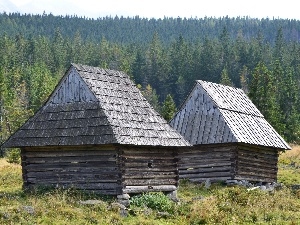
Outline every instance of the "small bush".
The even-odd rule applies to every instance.
[[[166,196],[165,194],[161,193],[147,193],[141,195],[133,196],[130,201],[130,205],[134,207],[147,207],[151,209],[166,212],[171,213],[173,214],[175,210],[175,203]]]
[[[6,151],[5,156],[5,157],[9,163],[15,163],[20,164],[21,160],[20,151],[20,149],[15,149],[17,148]]]

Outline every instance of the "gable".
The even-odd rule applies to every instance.
[[[217,143],[238,142],[234,135],[232,131],[227,124],[219,109],[214,102],[207,94],[203,88],[199,85],[195,85],[193,90],[187,99],[185,103],[181,109],[170,122],[170,125],[180,133],[188,141],[193,145],[200,144]]]
[[[61,80],[44,106],[15,133],[10,138],[5,144],[6,147],[45,146],[74,145],[119,144],[153,146],[189,146],[190,144],[158,114],[142,95],[139,90],[125,73],[113,70],[109,70],[87,66],[73,64]]]
[[[201,81],[196,81],[194,88],[179,111],[170,122],[170,125],[185,137],[192,145],[199,144],[228,143],[236,142],[276,148],[281,149],[290,149],[289,145],[282,138],[269,123],[265,120],[263,116],[241,89],[234,88],[209,82]]]
[[[47,102],[46,104],[59,104],[77,102],[95,102],[98,100],[86,84],[82,79],[76,70],[72,67],[71,67],[69,71],[67,73],[62,79]]]

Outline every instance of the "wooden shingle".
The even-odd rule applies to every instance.
[[[104,69],[82,65],[72,64],[47,101],[32,118],[31,118],[14,134],[4,143],[3,147],[18,147],[76,145],[115,144],[144,145],[167,146],[187,146],[190,144],[158,114],[143,96],[139,90],[125,73],[117,71]]]
[[[203,144],[230,143],[242,143],[261,146],[271,147],[279,149],[290,149],[290,147],[267,121],[243,91],[240,89],[222,85],[204,81],[197,80],[195,85],[192,91],[178,112],[170,122],[170,125],[185,137],[192,145]]]

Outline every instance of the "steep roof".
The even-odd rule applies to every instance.
[[[199,80],[198,79],[192,91],[184,103],[181,108],[170,122],[170,125],[185,137],[192,145],[199,144],[226,143],[237,142],[272,147],[282,149],[290,149],[289,145],[282,138],[267,121],[247,96],[241,89]]]
[[[67,145],[123,144],[136,145],[181,146],[189,145],[179,133],[175,130],[156,112],[142,95],[139,90],[125,73],[118,71],[104,69],[82,65],[72,64],[51,95],[45,105],[14,134],[4,143],[4,147],[48,146]]]

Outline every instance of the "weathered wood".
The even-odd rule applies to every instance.
[[[172,185],[177,184],[177,181],[174,179],[158,179],[160,180],[154,179],[128,179],[128,178],[124,180],[123,181],[122,183],[127,186],[127,185],[132,186],[139,186],[152,185]]]
[[[140,149],[143,151],[134,151],[133,147],[121,147],[121,155],[119,158],[120,167],[122,172],[122,184],[126,186],[133,186],[135,187],[130,189],[130,193],[134,192],[138,193],[143,190],[148,191],[148,187],[157,186],[168,186],[172,185],[176,187],[178,184],[177,154],[177,148],[164,148],[160,147],[156,148],[150,148],[148,147]],[[152,189],[152,191],[159,191],[159,189]],[[123,191],[127,192],[126,187]]]
[[[82,189],[95,191],[104,194],[116,194],[121,193],[121,177],[119,168],[117,164],[118,154],[116,149],[110,151],[108,150],[101,151],[101,150],[96,151],[96,150],[89,151],[77,149],[73,151],[70,149],[66,151],[51,150],[50,148],[46,151],[34,151],[24,150],[24,154],[31,156],[26,158],[26,161],[24,166],[26,179],[24,186],[29,187],[36,185],[56,186],[72,187]]]
[[[123,193],[134,193],[151,192],[165,192],[174,191],[178,188],[174,185],[154,185],[152,186],[127,186],[124,188],[123,189]]]
[[[233,163],[227,160],[219,160],[221,161],[216,160],[214,164],[212,161],[207,162],[207,161],[204,160],[200,162],[202,163],[193,163],[195,162],[189,163],[178,163],[180,170],[184,171],[185,169],[190,170],[188,169],[203,168],[219,167],[226,166],[231,166],[232,164]]]
[[[227,176],[225,177],[231,176],[231,172],[230,171],[227,171],[223,172],[210,172],[204,173],[206,172],[200,172],[196,174],[191,173],[189,174],[180,174],[180,178],[183,179],[189,178],[187,179],[196,178],[194,179],[201,178],[211,178],[220,177]]]
[[[62,80],[61,81],[52,95],[52,96],[48,101],[48,103],[58,104],[65,103],[83,101],[97,101],[94,95],[84,82],[82,79],[74,69],[72,69],[66,77]]]
[[[214,167],[202,168],[192,169],[184,170],[180,170],[180,172],[179,173],[182,178],[184,176],[182,175],[189,174],[199,174],[199,175],[203,173],[211,172],[215,172],[230,171],[231,169],[231,165],[229,166],[222,166]]]

